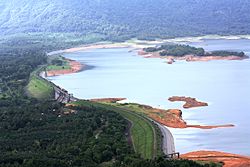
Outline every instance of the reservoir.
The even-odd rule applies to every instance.
[[[179,129],[169,128],[175,139],[176,151],[183,153],[198,150],[213,150],[222,151],[246,155],[250,155],[250,89],[250,60],[221,61],[221,60],[202,62],[194,62],[178,61],[173,64],[167,64],[165,59],[149,58],[145,58],[138,56],[136,51],[131,51],[131,48],[116,48],[112,49],[96,49],[65,54],[64,56],[88,65],[92,68],[77,73],[52,77],[48,77],[51,81],[67,90],[76,97],[84,99],[118,97],[128,98],[127,102],[132,102],[149,105],[159,108],[168,109],[176,108],[183,110],[183,118],[188,124],[211,125],[234,124],[234,128],[221,128],[208,130],[191,128],[183,129]],[[203,47],[206,51],[219,50],[243,51],[247,54],[250,54],[250,40],[246,39],[232,40],[204,40],[201,42],[189,43],[190,46]],[[196,98],[201,101],[209,103],[209,107],[201,107],[193,109],[182,109],[183,102],[169,102],[168,98],[172,96],[187,96]]]

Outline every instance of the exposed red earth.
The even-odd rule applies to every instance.
[[[169,109],[167,110],[154,108],[150,106],[146,105],[137,104],[138,106],[142,111],[145,114],[152,119],[160,123],[169,127],[176,128],[197,128],[204,129],[223,128],[233,127],[235,126],[231,124],[221,125],[191,125],[187,124],[185,120],[183,120],[182,115],[182,111],[178,109]],[[119,101],[126,100],[126,98],[101,98],[97,99],[91,99],[90,101],[96,102],[115,103]]]
[[[141,110],[142,108],[142,112],[152,119],[160,123],[169,127],[176,128],[195,128],[206,129],[221,128],[225,128],[232,127],[235,126],[231,124],[223,125],[191,125],[187,124],[185,120],[183,120],[182,115],[182,111],[178,109],[169,109],[167,110],[154,108],[152,107],[151,106],[138,104],[138,106]],[[97,99],[91,99],[90,101],[96,102],[115,103],[119,101],[126,100],[126,98],[101,98]]]
[[[84,67],[84,65],[83,65],[79,62],[73,60],[67,59],[68,62],[69,60],[70,69],[55,70],[51,70],[47,71],[47,76],[52,77],[50,76],[55,76],[68,74],[75,73],[81,71]]]
[[[172,102],[181,101],[186,102],[183,106],[183,108],[187,108],[185,109],[190,108],[197,107],[208,106],[208,104],[204,102],[200,102],[198,101],[194,98],[182,96],[172,96],[174,97],[170,97],[168,100]]]
[[[187,124],[185,120],[183,120],[182,115],[182,111],[178,109],[171,109],[167,110],[157,109],[152,108],[150,113],[146,114],[151,118],[160,123],[169,127],[176,128],[194,128],[205,129],[222,128],[226,128],[233,127],[235,126],[231,124],[221,125],[191,125]]]
[[[192,160],[205,161],[219,162],[223,162],[223,167],[250,167],[250,157],[246,156],[239,155],[235,154],[221,152],[215,151],[195,151],[197,152],[192,152],[185,154],[181,155],[181,158]]]

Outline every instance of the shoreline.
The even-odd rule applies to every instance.
[[[146,58],[158,58],[165,59],[168,61],[165,63],[171,64],[175,62],[176,60],[180,61],[193,62],[204,62],[218,60],[242,60],[249,59],[249,57],[247,56],[241,57],[233,55],[223,56],[215,56],[217,55],[211,56],[197,56],[193,55],[175,56],[159,56],[161,55],[157,52],[146,52],[142,50],[139,50],[138,53],[138,55],[143,57]]]
[[[74,52],[83,51],[95,49],[105,49],[120,48],[126,48],[130,46],[122,43],[114,43],[108,44],[108,43],[106,44],[97,44],[82,46],[71,48],[64,50],[65,53],[70,53]]]
[[[124,42],[120,42],[115,43],[109,42],[99,42],[91,44],[82,45],[62,50],[59,50],[47,53],[48,56],[59,54],[71,53],[85,51],[95,49],[102,49],[123,48],[131,48],[130,52],[131,51],[137,51],[137,55],[139,56],[143,56],[145,58],[158,58],[167,59],[166,64],[171,64],[175,62],[175,60],[184,60],[188,62],[197,62],[195,61],[204,62],[218,60],[242,60],[249,59],[249,56],[240,57],[235,55],[221,56],[211,55],[213,56],[202,56],[188,55],[176,57],[177,56],[160,56],[158,52],[148,53],[142,50],[145,48],[150,46],[154,46],[162,44],[167,43],[185,44],[191,42],[201,42],[208,39],[215,40],[223,39],[226,40],[233,40],[246,39],[250,40],[250,35],[234,35],[230,36],[210,35],[205,35],[207,36],[187,37],[180,37],[168,39],[160,39],[153,41],[142,40],[134,39],[132,41],[128,40]]]
[[[68,53],[80,51],[84,51],[94,49],[112,48],[128,48],[130,47],[134,49],[132,50],[138,50],[144,47],[144,46],[136,44],[129,44],[121,43],[119,44],[94,44],[89,46],[85,46],[77,47],[60,51],[62,53]],[[205,129],[220,128],[224,128],[233,127],[234,125],[229,124],[227,125],[207,126],[203,126],[203,128],[201,128],[201,125],[186,125],[190,127],[185,127],[187,128],[198,128]],[[193,157],[188,156],[189,153],[185,154],[184,154],[183,158],[191,159],[191,161]],[[78,71],[72,71],[69,73],[64,73],[62,74],[66,74],[75,73],[81,71],[83,68],[82,69]],[[202,156],[204,153],[205,152],[201,152],[198,154],[198,153],[196,154]],[[226,158],[227,156],[225,154],[230,154],[228,153],[226,153],[225,152],[224,157]],[[245,156],[237,155],[238,157],[243,157]],[[86,67],[86,65],[82,65],[82,67]],[[223,157],[223,154],[222,154],[219,156]],[[237,154],[231,154],[229,155],[235,155]],[[73,61],[77,62],[78,61],[72,60]],[[113,100],[117,98],[112,98]],[[212,152],[216,153],[216,151],[214,151]],[[249,164],[250,162],[250,157],[249,159]],[[59,73],[59,75],[63,75],[61,74]],[[231,166],[227,166],[225,167],[229,167]],[[192,152],[193,153],[192,151],[190,154],[190,156]],[[118,100],[116,101],[121,101],[119,100]],[[249,38],[250,40],[250,35]],[[183,121],[185,122],[184,119]],[[149,58],[148,56],[147,58]],[[161,123],[160,121],[159,123]],[[240,161],[239,163],[241,163]]]
[[[80,62],[73,60],[69,59],[65,59],[69,62],[70,68],[71,69],[64,69],[56,70],[52,70],[46,71],[47,75],[46,73],[47,77],[51,77],[56,76],[69,74],[76,73],[84,70],[87,66],[88,65],[82,64]]]
[[[59,50],[54,51],[47,53],[48,56],[57,54],[70,53],[78,51],[84,51],[92,49],[96,49],[113,48],[126,48],[131,47],[135,49],[141,49],[147,46],[151,45],[153,46],[166,43],[168,42],[173,43],[182,43],[182,44],[190,42],[201,42],[204,40],[218,40],[222,39],[227,40],[235,40],[246,39],[250,40],[250,34],[248,35],[223,35],[212,34],[214,35],[194,36],[182,37],[178,37],[167,39],[157,39],[153,41],[143,40],[133,39],[122,42],[115,42],[115,43],[107,41],[81,45],[75,47]]]
[[[143,111],[144,114],[153,120],[161,124],[171,128],[178,128],[182,129],[189,128],[208,129],[221,128],[230,128],[235,126],[233,124],[215,125],[191,125],[186,122],[182,117],[182,110],[178,109],[163,109],[155,108],[151,106],[142,104],[134,103],[120,103],[125,107],[130,104],[133,105],[134,105],[138,108]],[[119,104],[120,101],[126,100],[126,98],[99,98],[95,99],[88,100],[94,102],[109,103]],[[199,106],[192,106],[189,108],[194,107],[201,107]],[[191,98],[192,101],[195,98]],[[202,102],[202,106],[204,106],[203,104]],[[199,101],[198,104],[200,104]]]

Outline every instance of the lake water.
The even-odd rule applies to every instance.
[[[94,67],[92,69],[73,74],[48,78],[56,84],[66,89],[76,97],[85,99],[113,97],[123,97],[127,98],[129,102],[134,102],[167,109],[172,108],[178,108],[183,110],[183,118],[190,124],[212,125],[223,124],[234,124],[235,128],[224,128],[205,130],[191,128],[183,129],[177,129],[169,128],[173,134],[175,139],[176,151],[183,153],[198,150],[215,150],[250,155],[250,79],[250,60],[236,61],[224,61],[192,62],[178,61],[171,65],[167,64],[164,59],[148,59],[137,56],[135,52],[129,52],[130,48],[118,48],[114,49],[99,49],[65,54],[65,57],[76,60]],[[190,45],[202,47],[208,50],[219,50],[224,49],[242,51],[250,54],[250,40],[207,40],[197,43],[190,43]],[[182,109],[182,102],[172,103],[167,100],[169,96],[190,96],[209,103],[209,106],[195,109]]]

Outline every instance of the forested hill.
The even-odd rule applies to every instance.
[[[0,0],[0,34],[10,34],[24,32],[77,32],[83,34],[90,34],[105,38],[114,38],[125,39],[133,37],[165,37],[210,34],[250,34],[250,17],[249,12],[250,4],[250,0],[39,0]]]

